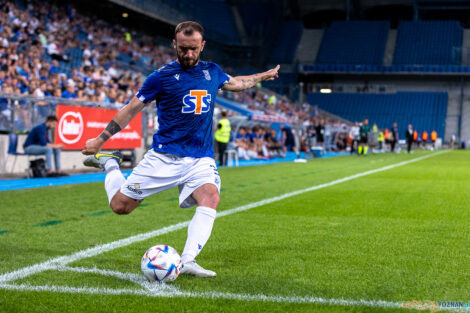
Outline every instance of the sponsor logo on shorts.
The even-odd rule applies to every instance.
[[[143,192],[140,189],[139,191],[140,186],[141,185],[137,183],[133,185],[135,186],[133,187],[130,185],[126,186],[128,187],[126,188],[132,192],[136,193],[140,195],[142,195]]]

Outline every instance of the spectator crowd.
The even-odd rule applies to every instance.
[[[20,7],[11,1],[0,1],[0,92],[41,97],[51,96],[63,98],[98,102],[108,104],[124,105],[137,90],[144,78],[142,71],[148,72],[174,60],[175,56],[173,49],[156,44],[151,38],[127,29],[120,25],[113,25],[102,20],[79,14],[73,6],[65,2],[47,2],[27,1],[26,7]],[[279,96],[257,87],[238,93],[224,93],[223,96],[245,104],[249,109],[262,114],[286,118],[295,123],[304,123],[317,111],[309,105],[295,106],[286,96]],[[32,126],[29,122],[30,110],[21,107],[20,101],[14,111],[18,112],[16,130],[29,130]],[[0,129],[2,125],[1,119],[7,119],[12,115],[5,99],[0,99]],[[46,103],[38,103],[37,108],[38,114],[44,117],[51,113]]]
[[[173,60],[175,56],[171,49],[154,44],[151,38],[139,35],[120,26],[110,24],[104,21],[78,14],[74,8],[67,3],[53,2],[28,1],[26,7],[20,9],[14,2],[0,1],[0,92],[5,93],[42,97],[49,96],[122,105],[136,92],[144,78],[141,73],[124,69],[134,65],[143,70],[157,68]],[[0,99],[0,119],[9,118],[11,112],[6,99]],[[27,124],[28,118],[21,119],[22,107],[14,109],[20,112],[18,118]],[[50,113],[45,108],[39,114],[46,116]],[[30,129],[32,125],[18,125],[26,128]],[[17,103],[18,107],[23,103]]]
[[[176,56],[173,49],[157,44],[153,38],[95,18],[79,14],[73,6],[65,2],[55,2],[25,1],[26,5],[21,7],[11,1],[0,1],[0,93],[34,96],[40,98],[50,96],[61,98],[91,101],[122,106],[134,95],[145,77],[141,72],[148,72],[174,60]],[[256,114],[287,118],[295,128],[283,127],[275,129],[258,125],[252,128],[239,127],[233,141],[240,157],[245,159],[263,157],[284,156],[288,149],[307,151],[316,146],[328,151],[346,151],[362,153],[370,146],[373,152],[387,147],[394,152],[397,140],[393,139],[394,130],[379,130],[376,125],[369,127],[366,121],[350,125],[321,116],[317,107],[308,104],[296,105],[285,96],[277,95],[262,88],[260,84],[250,89],[237,93],[223,92],[221,96],[237,101]],[[14,105],[15,115],[15,130],[26,131],[31,129],[31,110],[24,101],[16,101]],[[5,120],[11,119],[12,109],[7,99],[0,99],[0,130],[6,128]],[[38,115],[45,117],[52,113],[51,108],[46,102],[36,102],[35,109]]]
[[[293,151],[298,154],[297,146],[301,152],[311,152],[316,149],[322,152],[346,152],[352,154],[364,155],[370,153],[390,152],[394,153],[402,150],[398,143],[402,143],[409,153],[413,153],[411,148],[434,149],[437,138],[437,131],[425,131],[419,132],[413,129],[412,125],[409,125],[407,130],[404,134],[399,134],[397,123],[388,128],[379,129],[375,123],[370,127],[368,119],[349,125],[336,120],[317,116],[305,121],[303,125],[292,129],[285,125],[281,125],[277,130],[267,126],[257,125],[251,128],[247,127],[239,127],[233,136],[232,147],[237,150],[239,158],[247,160],[258,158],[285,157],[287,151]]]

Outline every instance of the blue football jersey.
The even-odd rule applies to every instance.
[[[155,151],[183,156],[196,157],[213,157],[213,114],[216,96],[219,89],[230,79],[217,64],[211,62],[199,61],[196,66],[189,68],[183,68],[178,62],[174,61],[149,75],[136,95],[139,100],[145,103],[157,100],[157,113],[159,125],[158,131],[154,134],[152,147]]]

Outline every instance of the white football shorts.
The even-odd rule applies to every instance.
[[[177,186],[179,190],[179,203],[181,208],[188,208],[197,205],[196,201],[192,197],[192,193],[199,187],[205,184],[211,184],[215,185],[220,193],[221,180],[214,159],[207,157],[200,158],[188,157],[183,157],[171,154],[160,153],[150,149],[136,167],[121,187],[120,192],[132,199],[141,200],[153,194],[158,193]]]

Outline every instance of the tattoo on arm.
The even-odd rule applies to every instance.
[[[251,77],[243,79],[241,79],[241,90],[250,88],[256,85],[256,84],[259,80],[259,78],[256,74]]]
[[[98,136],[101,138],[105,141],[106,141],[111,137],[104,132],[104,131]]]
[[[258,74],[253,74],[255,75],[247,76],[243,76],[233,77],[236,79],[231,79],[227,85],[227,86],[226,90],[237,91],[241,91],[253,87],[259,82],[263,80],[262,75]]]
[[[106,129],[111,135],[111,136],[121,131],[121,127],[113,120],[112,119],[108,125],[107,125]]]
[[[106,141],[107,140],[112,136],[120,131],[121,131],[121,127],[113,120],[111,120],[107,126],[105,130],[100,135],[101,138]],[[108,135],[105,131],[109,132],[110,135]]]

